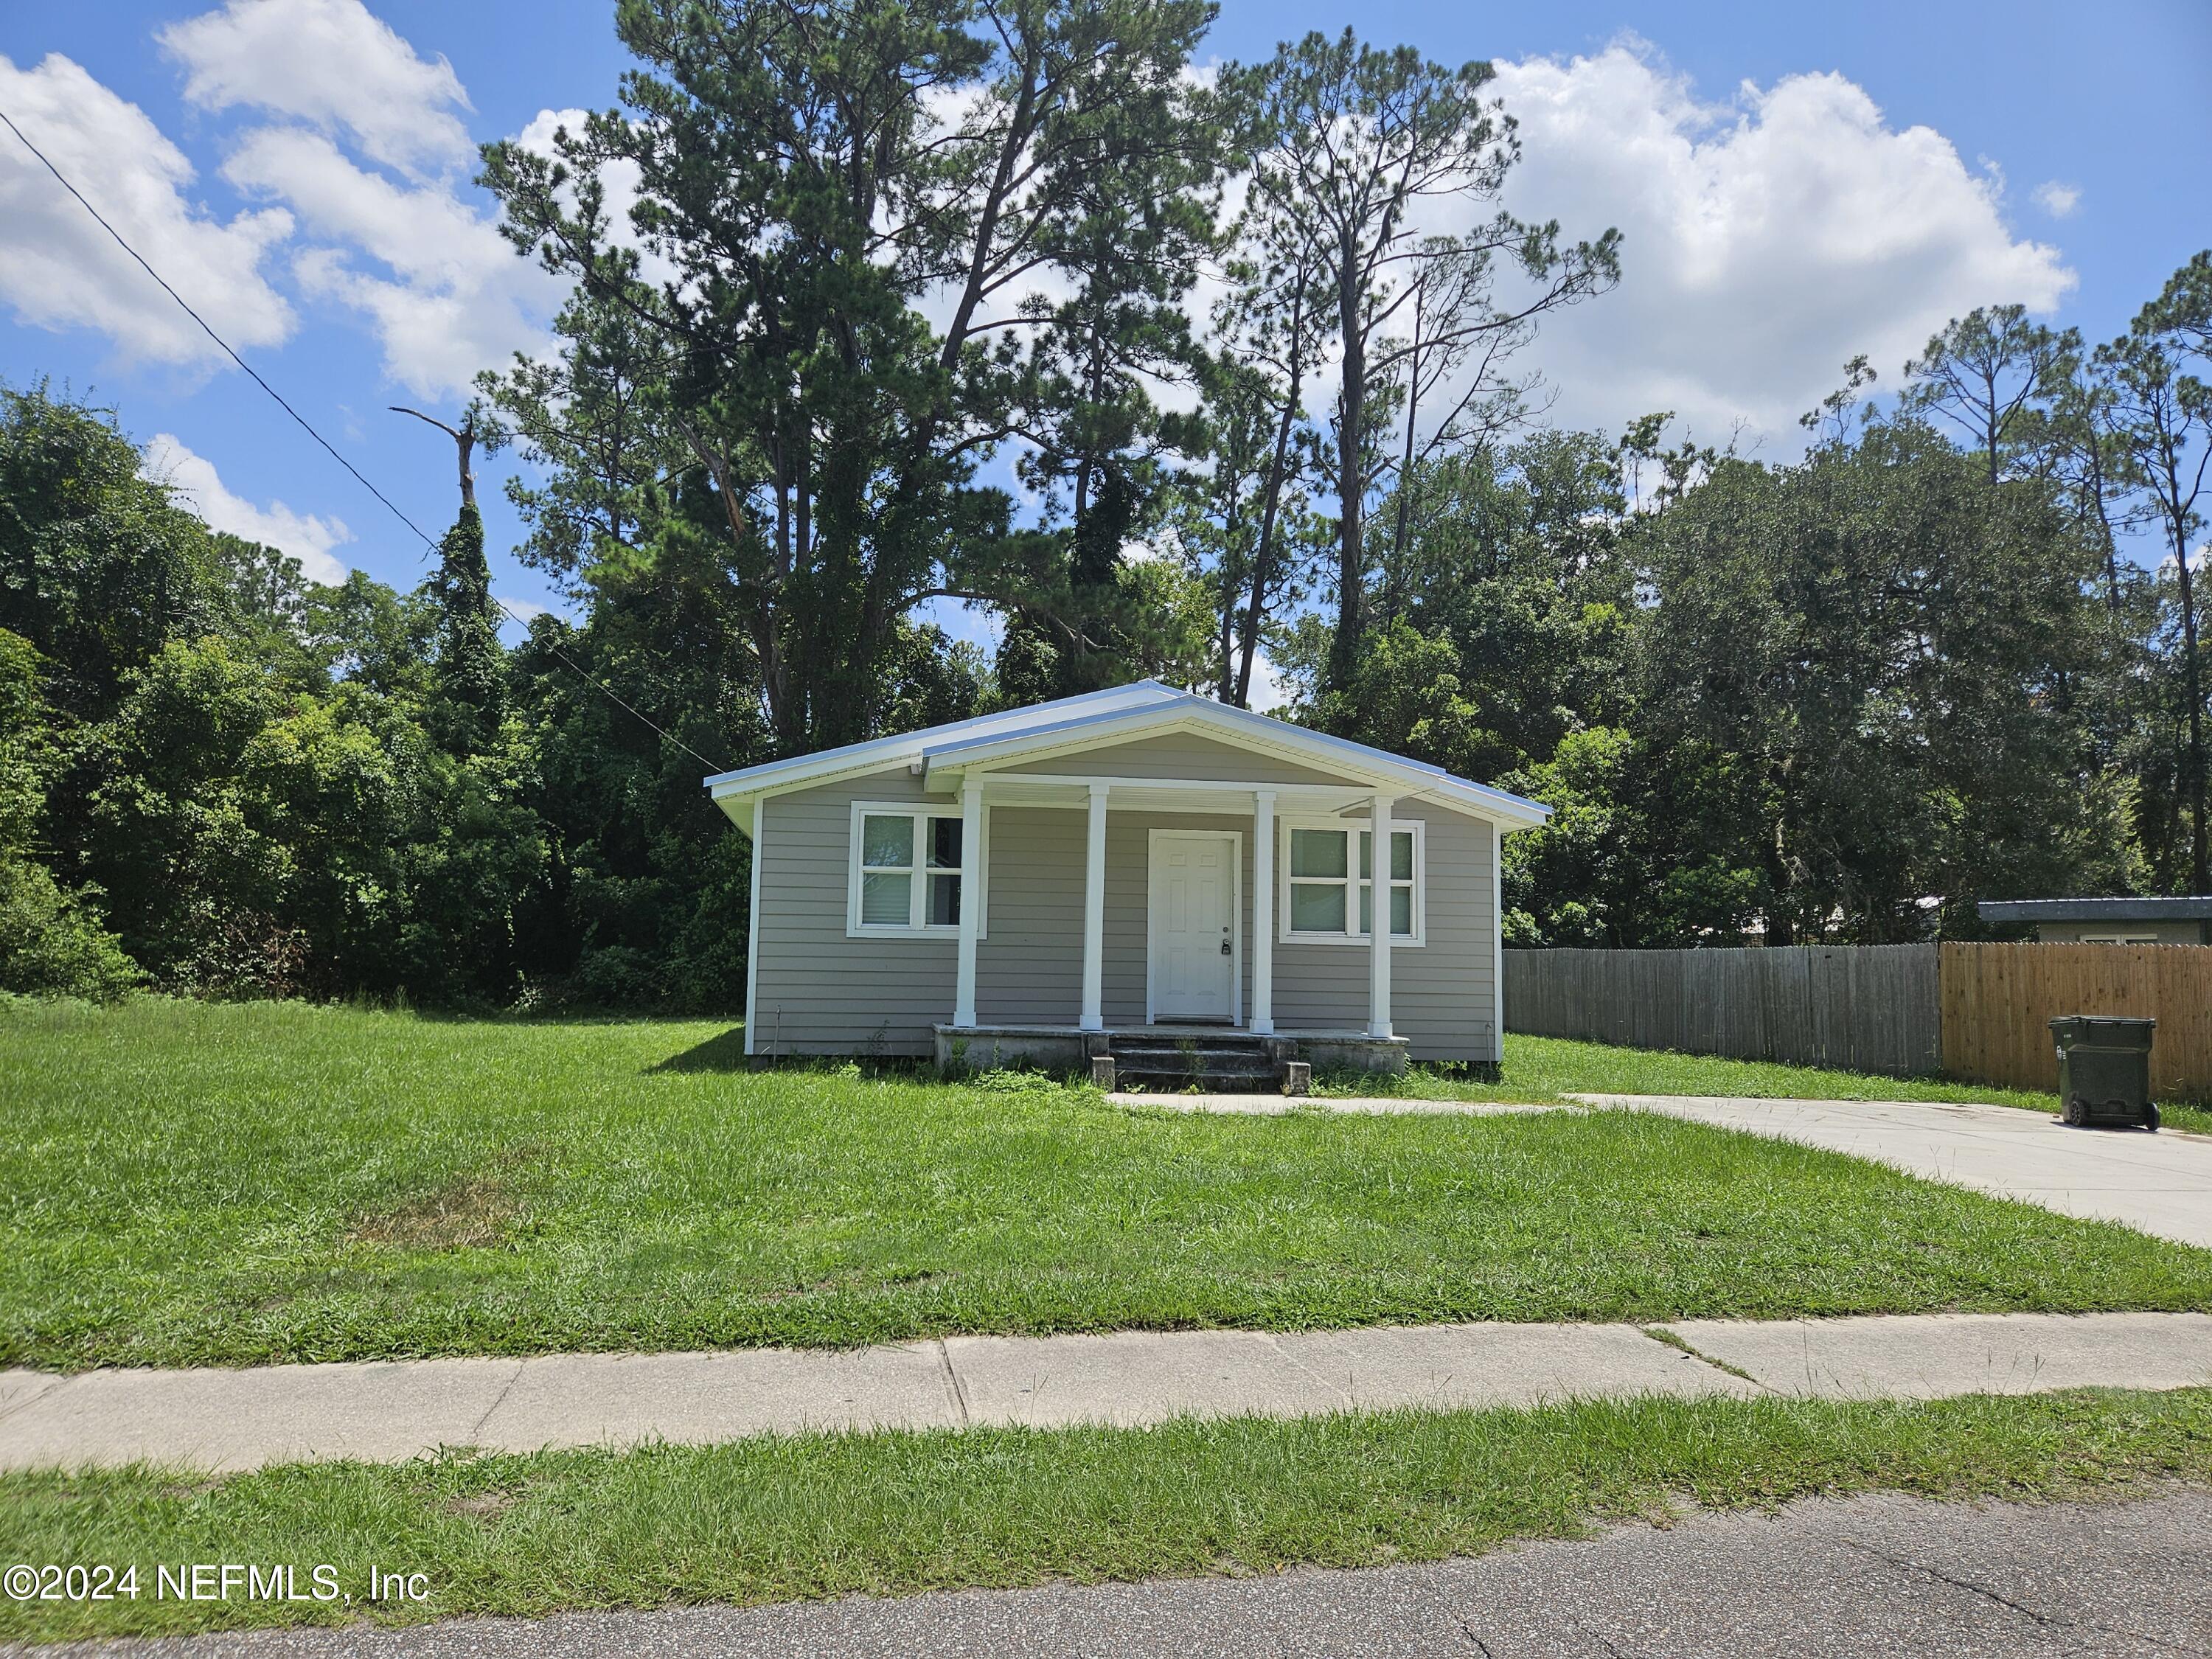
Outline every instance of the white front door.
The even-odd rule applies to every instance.
[[[1240,836],[1232,833],[1156,830],[1151,832],[1148,904],[1150,1018],[1237,1022],[1241,954],[1239,931]]]

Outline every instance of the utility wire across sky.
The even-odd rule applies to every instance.
[[[210,339],[342,467],[433,551],[439,544],[344,456],[228,343],[207,322],[95,207],[27,136],[3,108],[0,110],[0,120],[83,209]],[[547,641],[548,648],[557,659],[658,735],[714,772],[729,769],[706,757],[641,712],[605,682],[576,662],[557,645]],[[526,631],[529,622],[495,593],[492,601]]]

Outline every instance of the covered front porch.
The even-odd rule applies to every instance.
[[[952,777],[932,775],[928,787],[957,792],[963,847],[985,849],[986,882],[1012,887],[1046,875],[1064,895],[1080,876],[1081,910],[1066,902],[1057,949],[1081,960],[1074,996],[1056,1013],[1040,974],[1015,1019],[978,1014],[991,894],[960,907],[949,1018],[934,1028],[940,1061],[1081,1064],[1091,1053],[1085,1037],[1198,1036],[1208,1029],[1291,1040],[1325,1063],[1401,1068],[1407,1047],[1392,1029],[1393,930],[1402,949],[1415,931],[1411,860],[1418,825],[1392,817],[1397,794],[1356,784],[1270,782],[969,769]],[[1066,835],[1053,832],[1066,854],[1026,857],[1038,811],[1081,816],[1080,863]],[[1123,974],[1136,967],[1127,947],[1142,937],[1142,1019],[1127,1018],[1137,986],[1109,997],[1109,954],[1118,936]],[[1278,945],[1308,951],[1289,1020],[1278,1014]],[[1301,845],[1334,855],[1327,869],[1290,868]],[[1309,946],[1319,940],[1330,951],[1325,979]],[[1109,884],[1109,823],[1116,843],[1119,875]],[[1318,839],[1293,835],[1287,826],[1328,826]],[[1407,881],[1393,882],[1402,854]],[[1109,1005],[1126,1011],[1109,1026]]]

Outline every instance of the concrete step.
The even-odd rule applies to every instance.
[[[1207,1045],[1190,1048],[1135,1048],[1116,1047],[1111,1051],[1117,1059],[1132,1063],[1172,1062],[1246,1060],[1273,1064],[1272,1057],[1262,1048],[1229,1048]]]
[[[1123,1078],[1279,1078],[1284,1069],[1268,1060],[1213,1060],[1196,1067],[1178,1060],[1114,1060],[1112,1067]]]

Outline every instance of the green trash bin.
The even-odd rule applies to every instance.
[[[2075,1016],[2055,1018],[2048,1022],[2057,1048],[2063,1121],[2074,1127],[2141,1127],[2155,1131],[2159,1123],[2158,1109],[2150,1098],[2149,1060],[2155,1021],[2150,1018]]]

